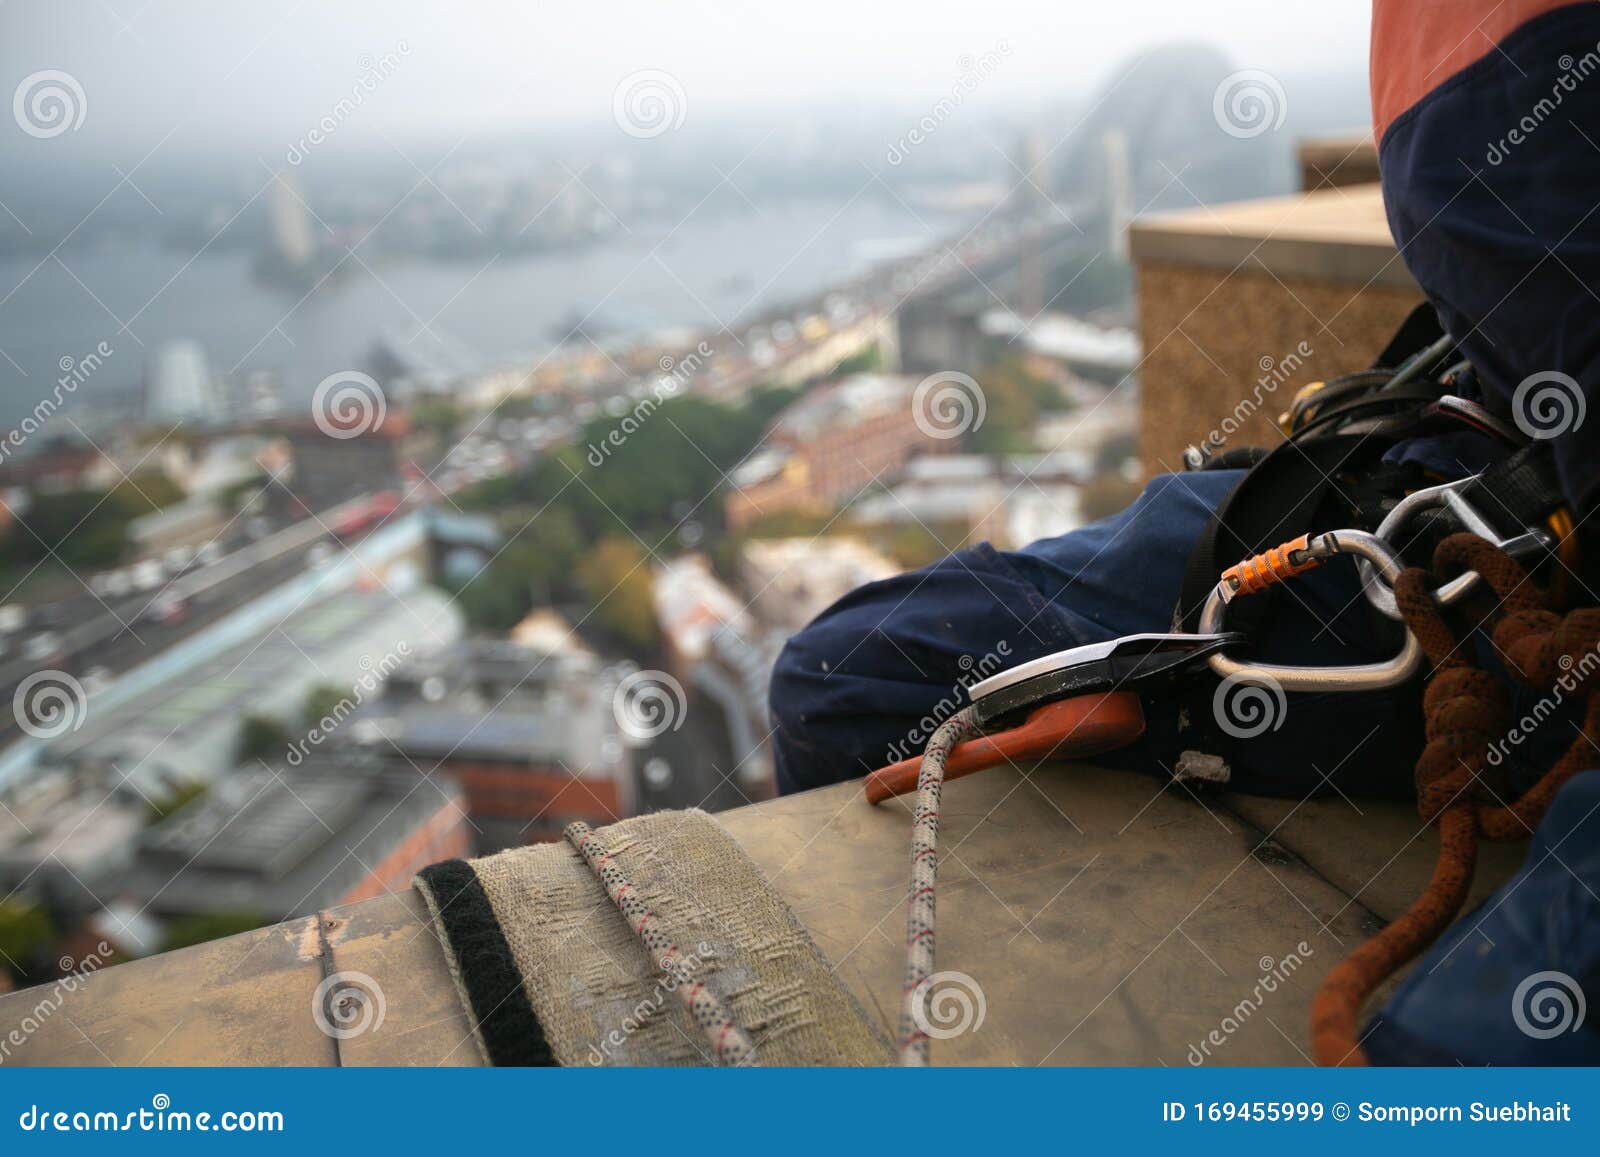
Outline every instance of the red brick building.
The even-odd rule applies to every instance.
[[[341,743],[359,743],[374,755],[400,755],[425,771],[436,771],[462,786],[476,851],[482,853],[531,842],[559,839],[563,826],[578,819],[600,826],[633,814],[633,766],[619,732],[610,689],[592,655],[576,650],[551,653],[509,642],[475,641],[409,663],[387,681],[383,696],[355,713],[338,734]]]
[[[728,526],[736,528],[766,514],[782,511],[828,513],[857,496],[874,478],[891,475],[914,454],[951,450],[959,446],[959,437],[943,436],[934,414],[918,414],[917,379],[898,376],[862,373],[821,386],[791,405],[774,420],[759,450],[730,475],[732,487],[724,502]]]

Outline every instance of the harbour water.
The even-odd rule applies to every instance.
[[[384,260],[360,247],[337,276],[311,294],[262,284],[253,274],[253,254],[235,250],[187,251],[134,241],[73,250],[42,260],[36,256],[0,258],[0,360],[0,424],[13,424],[53,387],[67,358],[78,360],[104,340],[114,351],[78,390],[74,409],[139,387],[148,355],[164,342],[185,338],[201,344],[214,374],[235,379],[258,369],[278,374],[286,402],[302,399],[329,373],[361,367],[378,338],[414,335],[468,352],[485,366],[544,357],[580,320],[590,336],[634,337],[669,328],[720,329],[848,279],[890,256],[915,251],[961,230],[962,219],[863,197],[841,208],[836,202],[777,205],[704,220],[693,214],[674,229],[637,230],[580,248],[464,261]]]

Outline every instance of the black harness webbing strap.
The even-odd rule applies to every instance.
[[[1431,303],[1424,301],[1416,306],[1401,325],[1385,348],[1378,356],[1374,364],[1381,367],[1398,367],[1414,354],[1430,346],[1443,337],[1445,332]]]
[[[1328,496],[1331,478],[1366,441],[1364,437],[1337,435],[1305,442],[1281,444],[1242,478],[1208,522],[1190,555],[1178,604],[1177,621],[1185,631],[1197,631],[1199,613],[1223,569],[1279,543],[1314,529],[1318,510]],[[1269,612],[1275,591],[1240,602],[1230,617],[1230,628],[1250,632]]]
[[[1476,509],[1507,536],[1521,533],[1525,528],[1541,526],[1549,515],[1564,504],[1564,499],[1549,440],[1533,442],[1487,468],[1462,494]]]

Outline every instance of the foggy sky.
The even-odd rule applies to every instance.
[[[293,136],[345,97],[368,61],[406,49],[402,64],[362,105],[362,128],[392,135],[497,129],[609,117],[618,80],[641,69],[667,70],[683,86],[690,117],[763,106],[860,98],[908,106],[940,97],[958,73],[957,61],[1008,43],[1011,55],[973,103],[1016,104],[1089,92],[1121,62],[1151,44],[1179,39],[1208,40],[1244,67],[1281,74],[1364,70],[1369,0],[1114,0],[993,0],[948,2],[867,0],[722,4],[606,0],[595,2],[276,0],[241,3],[174,0],[0,0],[0,95],[10,95],[23,77],[42,69],[64,69],[83,84],[88,105],[80,143],[114,141],[122,150],[153,148],[171,135],[188,144]]]

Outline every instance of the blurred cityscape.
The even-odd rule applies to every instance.
[[[845,591],[978,541],[1018,546],[1117,510],[1137,491],[1140,345],[1126,225],[1135,216],[1287,191],[1298,184],[1290,132],[1220,131],[1215,99],[1240,65],[1204,43],[1156,47],[1051,100],[965,109],[963,94],[1003,82],[1014,45],[998,37],[949,65],[949,97],[923,111],[806,108],[781,117],[701,116],[682,129],[685,95],[668,73],[621,79],[606,127],[470,136],[454,148],[334,147],[339,127],[362,116],[359,96],[277,149],[151,163],[106,194],[106,165],[87,156],[5,173],[0,202],[0,693],[14,708],[0,719],[0,985],[41,982],[103,940],[125,959],[399,889],[426,863],[555,837],[573,819],[602,823],[659,807],[733,808],[772,794],[766,676],[783,640]],[[1343,130],[1366,120],[1363,78],[1355,73],[1298,86],[1292,130]],[[350,78],[355,93],[403,76],[413,49],[399,39]],[[7,155],[42,157],[58,120],[5,143]]]

